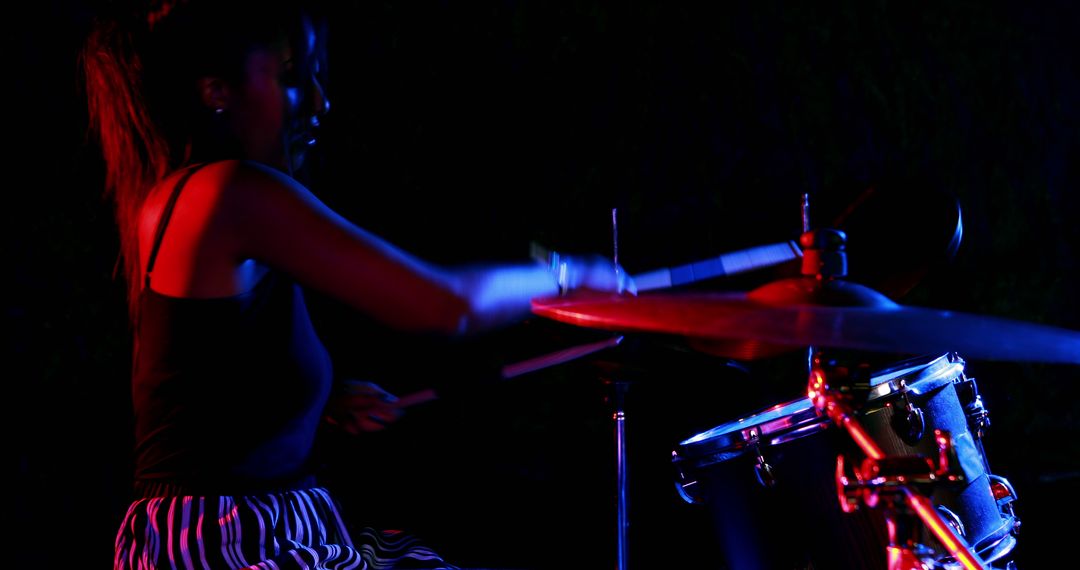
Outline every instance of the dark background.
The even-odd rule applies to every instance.
[[[443,263],[524,258],[531,240],[564,251],[612,253],[612,208],[618,211],[619,260],[633,273],[704,259],[733,249],[797,238],[801,228],[800,196],[808,194],[813,225],[830,225],[849,205],[851,279],[892,293],[900,303],[1005,317],[1078,330],[1078,133],[1077,6],[1064,1],[1034,3],[767,2],[731,7],[655,3],[521,3],[345,2],[331,7],[330,114],[310,182],[326,201],[357,223],[426,258]],[[377,380],[399,394],[434,386],[442,398],[413,408],[393,430],[350,441],[328,436],[325,474],[356,523],[416,531],[453,561],[474,568],[612,567],[615,557],[614,449],[610,377],[631,382],[626,404],[632,567],[697,567],[716,554],[704,509],[683,503],[675,493],[669,453],[685,437],[799,395],[807,382],[797,354],[743,364],[687,348],[683,340],[637,335],[612,351],[507,381],[498,380],[499,366],[607,335],[537,318],[494,335],[454,341],[396,336],[327,299],[312,297],[312,307],[343,374]],[[75,56],[95,4],[41,1],[16,5],[5,25],[8,178],[4,219],[6,362],[5,429],[11,460],[12,549],[18,562],[46,567],[108,567],[113,534],[126,506],[129,481],[128,341],[120,282],[111,277],[117,248],[95,149],[88,144]],[[1021,568],[1041,568],[1071,555],[1080,477],[1080,367],[967,358],[993,422],[984,442],[991,471],[1013,482],[1022,526],[1016,556]],[[786,274],[779,268],[690,288],[747,290]],[[960,248],[950,256],[946,244],[959,210],[965,227]]]

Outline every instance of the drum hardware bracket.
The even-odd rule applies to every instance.
[[[913,568],[933,568],[933,562],[921,562],[917,565],[912,565],[912,560],[921,560],[924,556],[918,553],[933,553],[930,549],[911,538],[919,535],[917,522],[921,519],[949,549],[954,558],[963,558],[966,568],[979,569],[985,568],[964,542],[964,525],[956,514],[942,506],[930,507],[932,516],[925,512],[930,504],[925,498],[930,495],[934,485],[961,482],[964,476],[954,471],[956,464],[955,451],[948,433],[941,430],[933,430],[939,451],[937,462],[920,455],[866,457],[849,475],[844,454],[837,457],[836,482],[841,509],[848,514],[864,506],[884,509],[889,536],[888,557],[890,570]],[[952,547],[946,545],[951,541],[956,541]]]
[[[906,383],[900,382],[900,399],[903,405],[902,411],[898,406],[894,406],[890,420],[890,425],[898,437],[910,446],[915,446],[923,437],[926,426],[924,413],[909,397]]]
[[[837,458],[837,484],[845,512],[856,510],[861,503],[873,508],[879,506],[882,502],[891,503],[893,498],[903,494],[902,487],[912,487],[921,492],[928,493],[935,484],[959,482],[963,480],[962,474],[952,472],[952,466],[956,464],[950,436],[941,430],[935,430],[935,437],[939,444],[940,453],[936,465],[932,459],[919,455],[887,456],[865,458],[860,465],[853,470],[854,480],[847,474],[846,461],[841,453]],[[962,524],[950,526],[962,531]]]
[[[870,434],[858,421],[853,404],[855,394],[838,388],[852,383],[846,368],[836,366],[834,361],[826,361],[822,353],[814,351],[806,394],[817,409],[849,434],[865,456],[862,466],[854,472],[856,481],[852,483],[846,472],[843,453],[838,456],[836,474],[837,495],[842,509],[847,513],[857,509],[861,503],[873,508],[884,503],[886,520],[890,533],[890,544],[886,550],[890,570],[906,570],[928,566],[914,564],[918,559],[914,546],[906,539],[900,540],[901,532],[906,533],[918,518],[951,556],[967,570],[986,570],[986,566],[934,507],[927,494],[918,489],[961,478],[953,469],[959,466],[949,433],[939,429],[933,430],[938,449],[937,466],[923,456],[887,456]],[[839,382],[831,382],[834,375]]]

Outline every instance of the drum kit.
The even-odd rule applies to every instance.
[[[533,300],[534,314],[562,323],[625,335],[642,334],[685,338],[691,345],[727,358],[752,360],[805,351],[807,380],[805,396],[760,409],[691,436],[672,446],[673,479],[677,493],[687,503],[704,505],[713,515],[716,550],[723,568],[886,568],[890,570],[933,570],[1011,568],[1020,522],[1012,508],[1017,495],[1008,480],[991,472],[982,447],[988,416],[974,379],[967,375],[965,358],[1080,364],[1080,332],[1008,319],[901,305],[875,289],[847,280],[846,232],[832,228],[810,230],[805,220],[798,244],[779,244],[763,250],[782,262],[785,248],[802,259],[799,275],[775,280],[747,292],[653,291],[693,273],[693,265],[643,279],[637,295],[582,293]],[[618,569],[625,570],[629,556],[627,536],[625,411],[622,407],[623,386],[616,390],[614,412],[618,479]],[[723,275],[715,259],[697,266],[700,275]]]

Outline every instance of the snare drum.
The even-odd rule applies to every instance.
[[[853,513],[844,513],[838,501],[836,477],[837,454],[843,454],[855,464],[863,455],[845,431],[834,426],[806,397],[773,406],[682,440],[672,454],[677,489],[685,501],[707,505],[713,522],[720,569],[887,568],[886,551],[888,537],[882,512],[863,506]],[[934,429],[950,433],[962,476],[960,482],[935,485],[931,498],[941,515],[986,564],[1007,557],[1015,544],[1011,488],[1005,480],[990,473],[979,441],[986,416],[972,379],[964,376],[965,362],[953,353],[912,359],[871,374],[867,402],[857,410],[858,419],[886,455],[937,457]],[[928,531],[921,542],[930,551],[919,554],[948,566],[950,560]]]

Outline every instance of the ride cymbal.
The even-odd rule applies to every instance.
[[[729,340],[762,345],[762,350],[742,356],[760,356],[801,347],[821,347],[908,354],[954,351],[976,359],[1080,363],[1080,332],[1009,319],[943,310],[899,305],[865,287],[839,279],[815,283],[813,277],[785,279],[748,293],[643,293],[637,296],[610,294],[582,294],[533,300],[532,309],[536,315],[579,326],[616,331],[679,335],[718,346]]]

